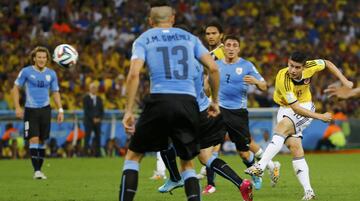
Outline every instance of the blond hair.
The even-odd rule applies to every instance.
[[[174,14],[175,16],[175,10],[172,8],[168,6],[158,6],[160,7],[155,7],[151,8],[150,13],[150,17],[151,19],[155,24],[162,23],[170,21],[170,19]]]

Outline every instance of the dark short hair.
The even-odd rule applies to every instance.
[[[223,28],[219,21],[213,20],[209,22],[208,22],[204,28],[204,33],[205,33],[207,28],[210,27],[216,27],[221,35],[222,32],[223,34]]]
[[[307,55],[305,53],[298,51],[296,51],[292,53],[290,57],[291,60],[304,65],[306,63],[307,59]]]
[[[226,35],[224,38],[223,42],[225,43],[227,40],[236,40],[239,44],[240,46],[240,40],[237,36],[233,35]]]

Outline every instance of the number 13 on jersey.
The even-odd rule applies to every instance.
[[[179,45],[180,46],[175,46],[171,48],[167,47],[158,47],[157,46],[156,51],[161,53],[163,61],[164,71],[165,69],[165,75],[166,79],[173,79],[184,80],[188,78],[188,73],[189,69],[188,62],[188,52],[186,48],[186,47]],[[179,71],[181,70],[175,69],[171,69],[170,60],[170,54],[172,57],[177,56],[179,57],[176,62],[176,63],[182,67],[182,72]]]

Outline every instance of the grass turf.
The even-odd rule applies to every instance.
[[[33,180],[30,160],[0,160],[0,201],[6,201],[114,201],[118,199],[118,192],[123,160],[122,158],[103,158],[99,159],[87,158],[76,158],[72,159],[45,159],[43,169],[49,180]],[[305,156],[310,167],[311,181],[318,201],[349,201],[360,200],[360,154],[314,154]],[[274,158],[282,163],[281,177],[277,187],[271,189],[268,174],[264,175],[263,188],[259,191],[255,191],[254,201],[297,201],[302,199],[303,191],[293,172],[290,155],[281,155]],[[157,188],[163,184],[163,180],[159,181],[149,180],[156,163],[154,157],[145,157],[141,164],[138,191],[135,198],[136,201],[185,201],[184,189],[176,189],[172,195],[158,193]],[[203,196],[203,201],[229,201],[242,200],[239,192],[231,183],[217,175],[216,180],[217,190],[214,194]],[[238,156],[222,156],[242,177],[250,178],[242,173],[245,168]],[[206,180],[201,180],[202,188],[206,184]],[[195,169],[201,169],[198,162]]]

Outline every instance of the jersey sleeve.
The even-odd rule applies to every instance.
[[[256,78],[257,80],[264,81],[264,79],[257,70],[255,66],[250,62],[249,61],[250,72],[249,70],[249,75],[250,75]]]
[[[131,60],[136,59],[140,59],[145,61],[146,57],[146,52],[145,47],[142,43],[139,37],[138,39],[134,41],[132,48],[132,53]]]
[[[50,89],[52,92],[59,91],[59,88],[57,76],[55,72],[53,72],[50,86]]]
[[[306,69],[303,71],[302,78],[303,79],[311,78],[316,72],[321,71],[325,68],[325,61],[321,59],[319,59],[315,60],[307,61],[305,65]]]
[[[25,69],[22,69],[19,73],[17,79],[15,80],[15,84],[18,86],[22,87],[24,84],[27,78],[26,72]]]
[[[194,47],[194,55],[196,59],[200,59],[203,55],[209,53],[209,52],[202,43],[199,38],[196,37]]]
[[[287,72],[283,72],[279,74],[276,79],[276,86],[280,92],[281,95],[286,101],[289,105],[294,103],[297,102],[297,98],[294,93],[294,85],[291,80]]]

